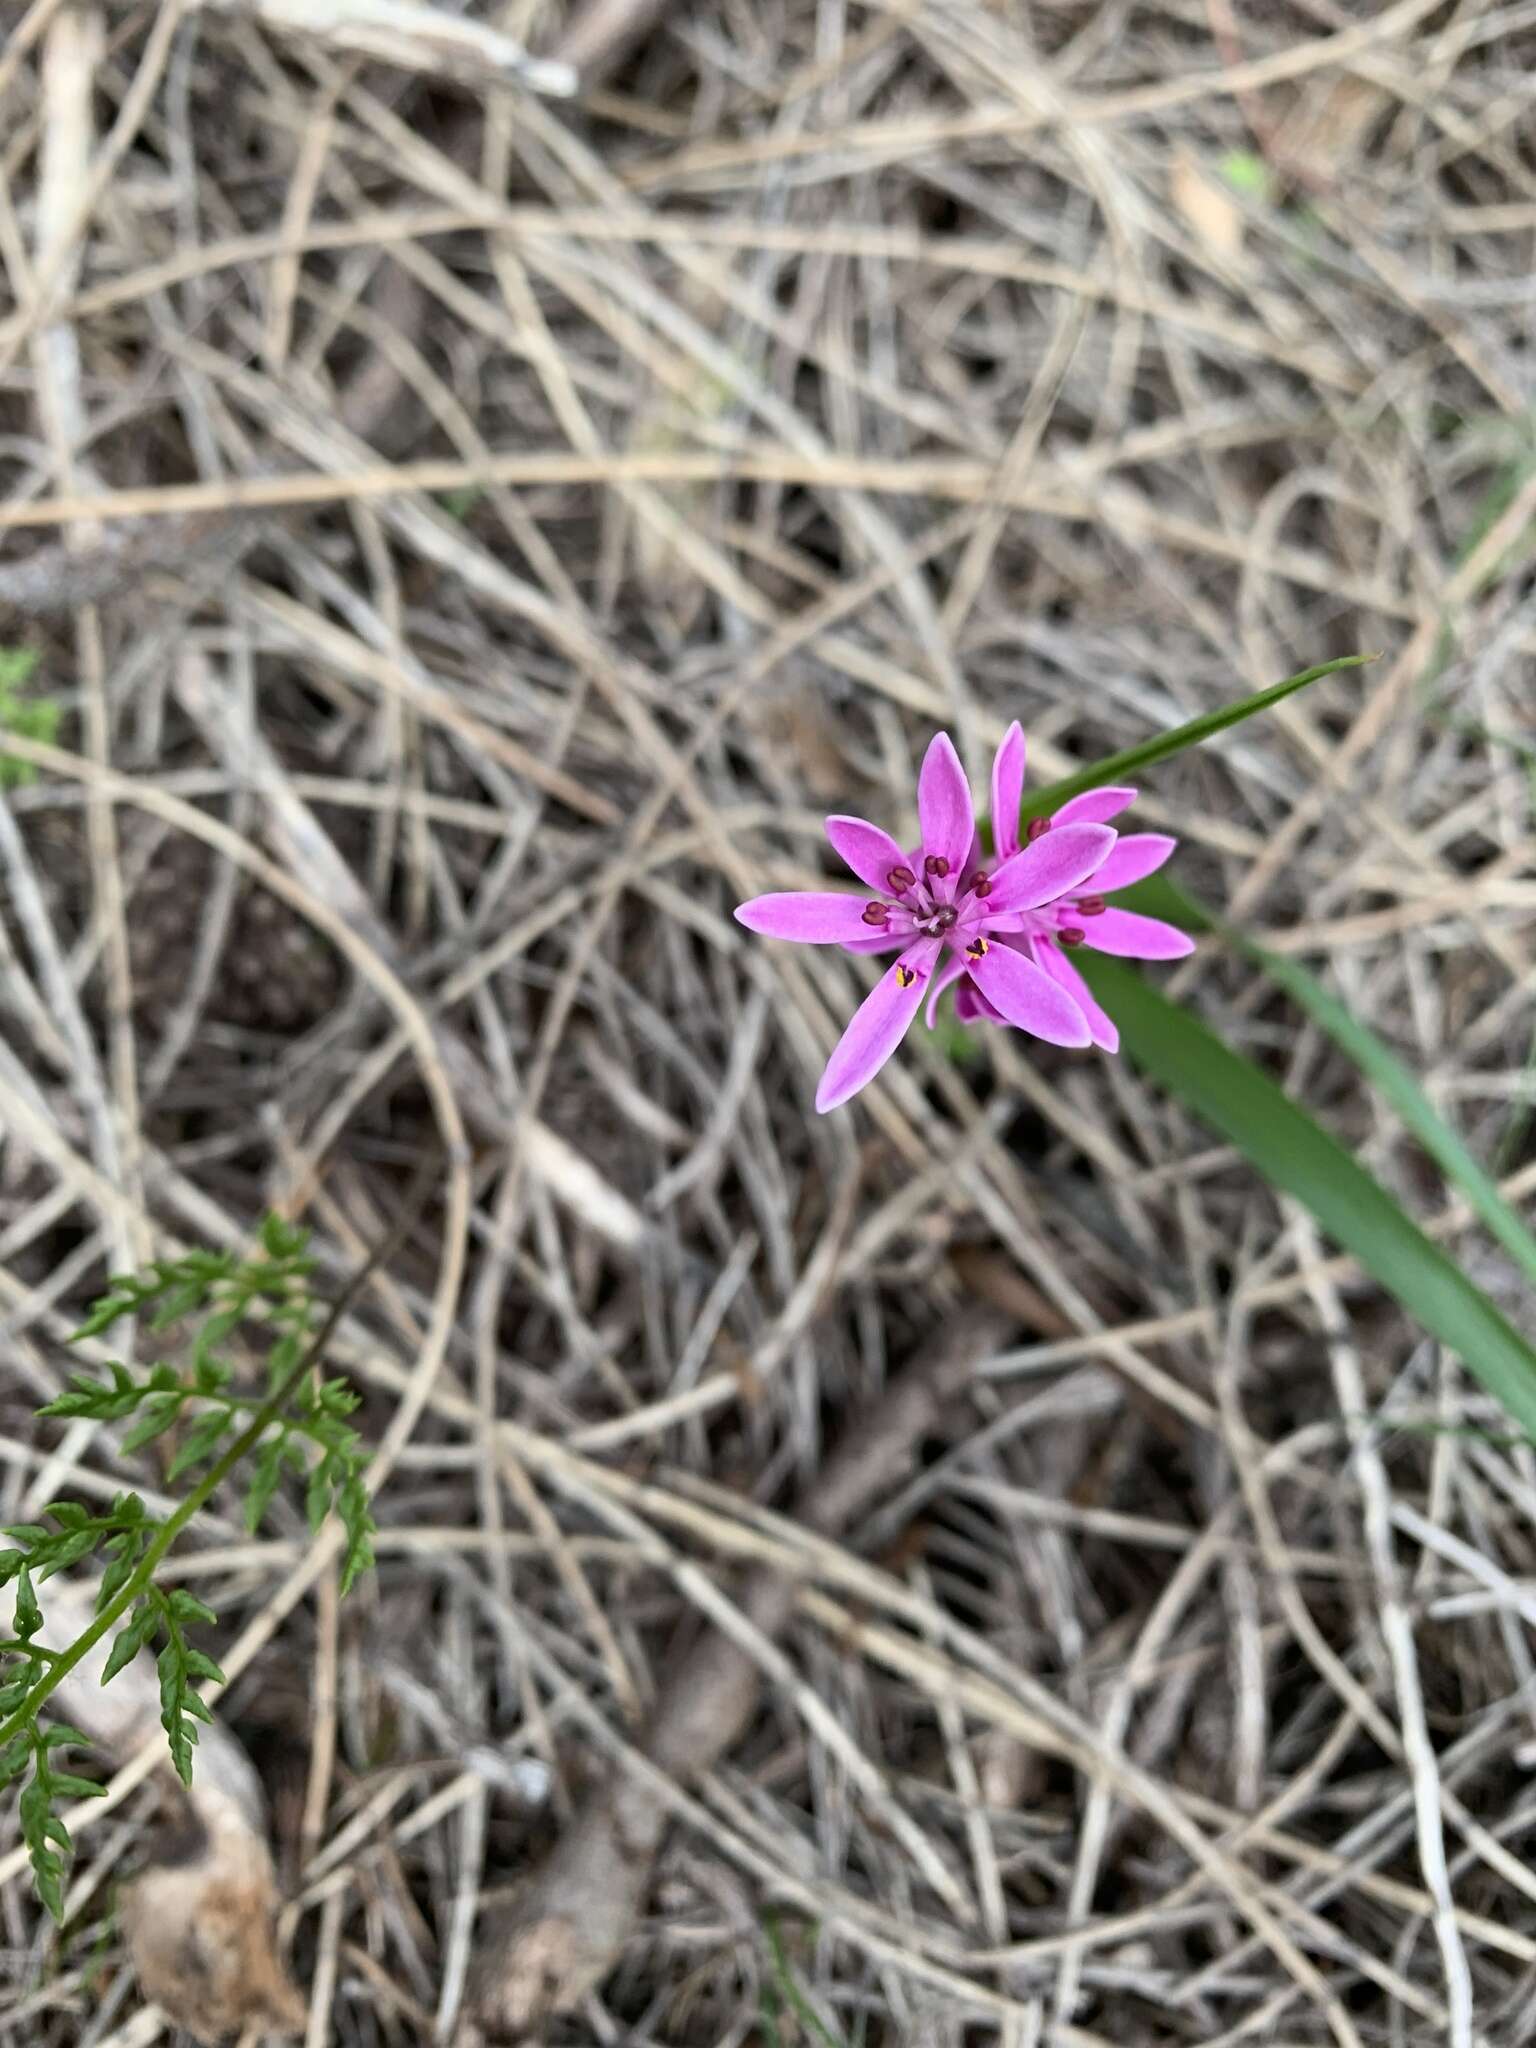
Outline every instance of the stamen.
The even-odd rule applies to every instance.
[[[945,856],[926,856],[924,863],[924,869],[927,876],[942,878],[947,876],[950,871],[950,864]]]
[[[978,961],[986,955],[990,949],[990,943],[985,937],[978,935],[969,942],[963,950],[966,958],[973,961]]]
[[[895,975],[899,987],[904,990],[910,989],[917,979],[917,971],[909,966],[898,963],[895,969]]]
[[[1076,899],[1075,908],[1080,915],[1091,917],[1103,914],[1107,907],[1103,896],[1087,895]]]
[[[1044,833],[1050,829],[1050,820],[1044,817],[1037,817],[1030,820],[1026,829],[1026,842],[1033,845]]]
[[[872,901],[865,905],[862,915],[862,921],[869,926],[884,928],[889,922],[889,906],[879,902]]]
[[[1086,935],[1082,929],[1077,927],[1063,927],[1057,934],[1060,943],[1065,947],[1076,947],[1084,942]]]
[[[970,892],[981,897],[990,892],[991,880],[987,873],[983,870],[978,870],[971,879],[969,886]]]
[[[892,894],[901,895],[915,884],[916,876],[907,866],[896,866],[889,871],[886,880]]]

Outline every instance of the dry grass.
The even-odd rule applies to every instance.
[[[271,1202],[311,1222],[332,1291],[379,1236],[424,1150],[444,1148],[443,1194],[339,1346],[388,1472],[378,1575],[344,1607],[290,1500],[250,1542],[230,1503],[180,1565],[221,1613],[228,1714],[268,1775],[312,2045],[446,2043],[462,2025],[495,1899],[631,1771],[649,1705],[705,1626],[724,1625],[765,1685],[720,1760],[653,1788],[674,1826],[616,1972],[540,2040],[685,2044],[1419,2044],[1536,2039],[1533,1755],[1536,1468],[1473,1385],[1235,1161],[1119,1064],[991,1038],[979,1055],[919,1036],[853,1112],[811,1118],[815,1074],[862,981],[858,963],[749,942],[728,915],[741,894],[822,873],[821,813],[901,814],[918,746],[945,723],[973,764],[1016,714],[1043,776],[1339,652],[1387,654],[1157,775],[1137,814],[1183,837],[1182,877],[1312,963],[1400,1051],[1481,1158],[1530,1187],[1535,603],[1525,511],[1466,569],[1495,520],[1536,495],[1529,336],[1536,180],[1529,112],[1536,15],[1513,5],[919,0],[682,5],[610,45],[611,8],[466,10],[590,68],[573,103],[411,73],[263,24],[259,8],[38,0],[10,16],[0,188],[3,641],[37,649],[66,750],[0,808],[0,1508],[159,1479],[101,1435],[32,1421],[68,1366],[61,1338],[106,1271],[188,1241],[237,1242]],[[82,1821],[72,1920],[60,1936],[7,1884],[1,2040],[144,2048],[162,2024],[139,2009],[108,1908],[154,1806],[128,1779]],[[1330,1123],[1527,1329],[1531,1304],[1348,1067],[1245,968],[1211,950],[1166,980]],[[831,1439],[978,1294],[1014,1329],[834,1539],[803,1525]],[[799,1589],[782,1633],[746,1627],[760,1566],[787,1566]]]

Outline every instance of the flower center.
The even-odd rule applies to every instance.
[[[938,937],[952,929],[958,920],[959,913],[953,905],[940,905],[920,927],[925,935]]]

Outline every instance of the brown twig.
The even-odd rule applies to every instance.
[[[667,14],[667,0],[584,0],[550,50],[552,58],[570,67],[578,75],[582,89],[589,90],[611,74],[620,61]]]
[[[651,1778],[620,1769],[587,1795],[558,1844],[499,1926],[488,1930],[475,2004],[478,2023],[492,2038],[522,2034],[550,2015],[569,2010],[613,1968],[636,1922],[666,1826],[667,1805]],[[947,1403],[964,1388],[980,1361],[1005,1343],[1016,1324],[997,1310],[973,1307],[939,1332],[896,1378],[874,1409],[852,1426],[798,1505],[798,1518],[825,1536],[845,1532],[906,1464]],[[759,1699],[763,1672],[741,1646],[710,1630],[674,1670],[657,1702],[639,1749],[650,1765],[683,1784],[696,1783],[741,1738]],[[765,1568],[752,1574],[741,1599],[741,1612],[754,1635],[771,1640],[782,1631],[795,1598],[794,1582]]]
[[[196,0],[204,12],[251,15],[273,31],[316,39],[339,51],[371,58],[414,72],[461,77],[475,83],[498,80],[515,81],[526,89],[564,98],[575,89],[575,78],[566,63],[533,58],[518,44],[486,23],[455,17],[446,10],[414,0]]]
[[[106,526],[93,544],[76,549],[66,544],[44,546],[18,561],[0,566],[0,621],[11,613],[22,619],[64,616],[83,605],[98,603],[134,590],[148,573],[173,569],[183,572],[221,556],[231,538],[249,525],[246,514],[213,512],[141,525]]]

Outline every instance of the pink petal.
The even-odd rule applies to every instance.
[[[1105,823],[1119,814],[1135,800],[1138,793],[1134,788],[1106,787],[1085,792],[1068,800],[1052,816],[1052,827],[1073,823]]]
[[[918,804],[924,855],[948,862],[950,885],[944,894],[953,895],[974,836],[974,820],[969,787],[962,765],[948,734],[940,732],[929,744],[919,775]]]
[[[986,901],[987,910],[1001,913],[1035,908],[1079,888],[1094,876],[1114,846],[1116,834],[1102,825],[1077,824],[1049,830],[1001,866],[993,875]]]
[[[933,1029],[936,1022],[936,1009],[939,998],[946,990],[967,973],[967,965],[963,958],[952,955],[940,970],[932,976],[925,1017],[927,1028]]]
[[[1109,1053],[1118,1052],[1119,1036],[1117,1028],[1093,996],[1082,976],[1063,951],[1048,941],[1036,942],[1035,957],[1041,967],[1075,1002],[1086,1020],[1094,1044]]]
[[[1019,822],[1026,762],[1026,742],[1020,724],[1015,720],[1009,727],[997,751],[992,769],[991,810],[995,855],[1000,863],[1020,850]]]
[[[910,857],[890,835],[871,823],[850,816],[834,815],[824,821],[827,835],[835,851],[853,873],[870,888],[884,895],[896,894],[889,877],[893,869],[910,868],[915,875],[920,873],[920,863],[914,869]]]
[[[1081,1009],[1071,996],[1025,954],[1006,946],[982,941],[987,950],[976,960],[966,956],[973,981],[982,994],[1007,1022],[1053,1044],[1078,1047],[1091,1043],[1091,1031]]]
[[[845,941],[842,949],[849,954],[877,956],[898,951],[910,941],[911,935],[910,929],[898,934],[874,932],[871,927],[870,935],[857,940]]]
[[[733,915],[749,930],[775,938],[815,944],[843,944],[872,935],[872,927],[864,922],[865,898],[842,893],[824,892],[780,892],[763,895],[737,907]]]
[[[1103,865],[1093,876],[1093,892],[1103,895],[1128,886],[1145,878],[1163,865],[1176,847],[1178,840],[1165,834],[1147,833],[1122,835]]]
[[[1117,956],[1153,960],[1170,960],[1184,957],[1193,952],[1195,943],[1190,936],[1169,923],[1125,910],[1109,908],[1100,915],[1083,919],[1081,925],[1086,941],[1093,949]]]
[[[817,1091],[816,1109],[824,1113],[842,1104],[874,1077],[899,1044],[925,996],[931,966],[938,956],[941,941],[926,939],[913,946],[887,970],[853,1016],[830,1058]]]

